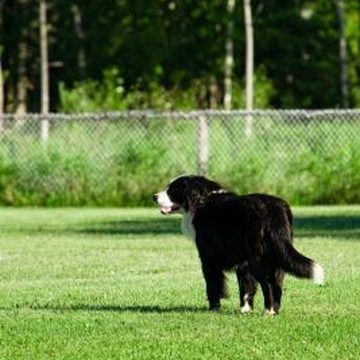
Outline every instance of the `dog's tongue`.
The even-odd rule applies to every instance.
[[[171,213],[172,209],[171,207],[163,206],[161,209],[161,213],[163,214],[167,214]]]

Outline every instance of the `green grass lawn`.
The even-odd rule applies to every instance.
[[[255,311],[250,315],[240,315],[235,275],[229,274],[231,298],[224,301],[221,312],[216,314],[208,312],[200,266],[194,245],[180,234],[180,220],[178,216],[164,217],[155,209],[0,209],[0,359],[281,359],[359,359],[360,343],[360,206],[346,207],[325,207],[295,208],[295,243],[298,249],[324,265],[326,273],[326,284],[321,288],[311,282],[288,277],[285,283],[283,307],[280,315],[272,318],[262,316],[262,294],[258,292]]]

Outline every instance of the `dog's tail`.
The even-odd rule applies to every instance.
[[[304,278],[313,279],[314,283],[319,285],[323,284],[324,280],[324,271],[322,266],[311,259],[303,255],[296,250],[290,242],[286,240],[283,246],[279,247],[282,252],[280,259],[281,264],[284,271],[289,273],[297,277]]]
[[[303,255],[295,249],[292,243],[292,226],[286,226],[278,224],[272,224],[272,230],[270,235],[271,239],[272,247],[274,249],[275,255],[279,262],[279,264],[284,271],[297,277],[311,279],[317,284],[321,285],[324,281],[324,270],[322,266],[311,259]]]

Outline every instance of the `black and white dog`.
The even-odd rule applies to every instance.
[[[241,313],[246,313],[252,311],[255,292],[259,282],[264,296],[264,314],[277,314],[280,308],[282,293],[282,286],[285,272],[299,277],[312,279],[316,284],[323,284],[324,274],[322,266],[299,253],[292,245],[292,229],[293,217],[288,204],[280,198],[263,194],[252,194],[241,196],[222,188],[218,183],[201,176],[181,176],[171,182],[165,190],[154,195],[153,198],[161,208],[162,214],[170,214],[178,212],[183,213],[182,228],[183,232],[194,240],[197,247],[206,284],[206,290],[210,310],[218,310],[220,306],[220,299],[227,296],[225,270],[235,270],[239,284]]]

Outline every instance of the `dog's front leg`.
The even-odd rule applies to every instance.
[[[202,264],[202,269],[206,284],[206,290],[207,296],[209,303],[209,310],[216,311],[220,309],[220,298],[224,297],[225,285],[225,277],[222,270],[217,266],[209,262],[203,261]]]

